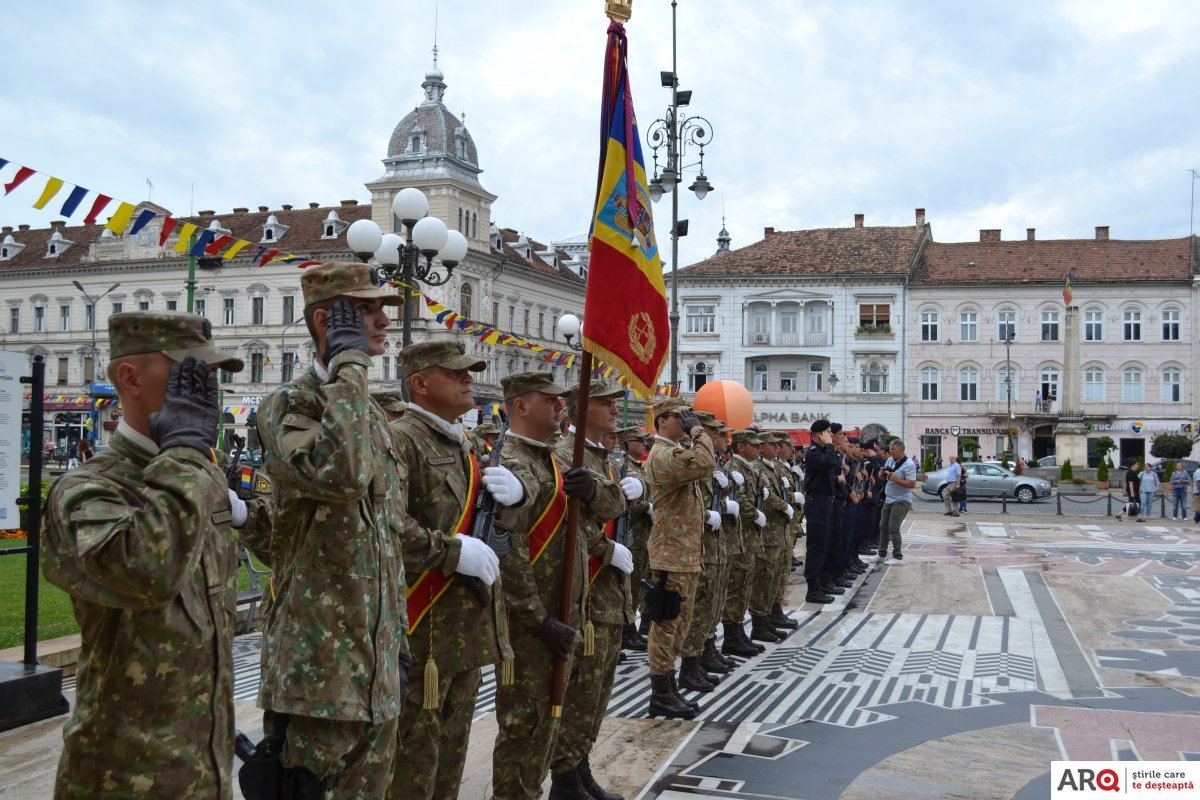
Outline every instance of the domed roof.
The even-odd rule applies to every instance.
[[[395,129],[389,141],[387,158],[422,158],[435,155],[453,158],[473,166],[478,167],[478,154],[475,144],[462,119],[455,116],[442,102],[446,87],[442,72],[435,67],[426,74],[423,84],[425,100],[402,119]]]

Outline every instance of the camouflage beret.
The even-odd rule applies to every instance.
[[[399,414],[404,413],[407,408],[407,403],[403,400],[401,392],[396,390],[387,390],[383,391],[372,392],[371,397],[386,411]]]
[[[731,433],[731,439],[733,444],[744,443],[742,444],[760,445],[762,441],[756,432],[751,430],[736,430]]]
[[[598,381],[592,380],[589,385],[589,400],[594,399],[600,399],[620,397],[624,397],[626,390],[618,384],[609,384],[602,381]],[[581,387],[578,385],[571,387],[568,393],[568,403],[574,405],[577,401],[579,391]]]
[[[636,439],[644,441],[649,437],[648,433],[642,430],[637,426],[628,426],[617,431],[619,441],[622,443]]]
[[[486,361],[465,354],[466,347],[463,341],[455,339],[440,339],[410,345],[401,351],[398,358],[406,376],[437,366],[453,370],[465,369],[477,372],[486,370]]]
[[[472,433],[478,437],[482,437],[492,435],[499,435],[500,429],[494,424],[485,422],[478,425],[472,429]]]
[[[210,366],[218,366],[232,372],[240,372],[244,367],[244,362],[230,353],[216,348],[212,341],[212,325],[206,318],[196,315],[181,313],[128,312],[115,314],[109,317],[110,359],[139,354],[162,353],[176,362],[192,355]]]
[[[673,413],[679,413],[688,408],[687,403],[678,398],[669,397],[660,399],[654,402],[653,407],[653,417],[657,418],[663,415]]]
[[[401,305],[404,299],[398,294],[381,290],[378,270],[357,262],[330,262],[306,269],[300,278],[303,297],[306,304],[313,304],[341,296],[368,299],[381,299],[385,305]]]
[[[509,375],[501,380],[503,398],[506,402],[535,391],[552,396],[563,396],[569,391],[554,382],[554,376],[547,372],[526,372]]]

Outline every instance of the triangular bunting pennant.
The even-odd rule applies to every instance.
[[[5,195],[10,193],[24,182],[36,172],[30,168],[22,166],[18,170],[12,181],[5,185]]]

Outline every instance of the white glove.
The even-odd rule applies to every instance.
[[[621,479],[619,484],[624,495],[627,500],[634,501],[638,500],[644,494],[644,488],[641,481],[637,478],[631,476]]]
[[[795,504],[803,504],[803,494],[798,491],[792,493],[792,502]]]
[[[792,473],[799,479],[803,479],[804,475],[804,470],[799,464],[795,464],[790,467]]]
[[[794,514],[794,510],[791,505],[786,505],[784,510],[789,521],[793,518]]]
[[[238,528],[242,527],[248,520],[248,512],[246,503],[238,496],[234,490],[229,489],[228,494],[231,506],[232,514],[232,523],[233,527]]]
[[[514,506],[520,503],[524,496],[524,488],[519,480],[508,468],[501,466],[492,466],[483,470],[483,480],[485,488],[496,500],[500,504],[506,506]]]
[[[721,489],[728,488],[729,480],[725,473],[719,470],[713,472],[713,477]]]
[[[786,477],[781,477],[782,485],[785,490],[790,490],[791,486],[790,480]]]
[[[738,487],[741,487],[744,483],[745,479],[742,473],[735,470],[730,472],[733,480]]]
[[[755,524],[760,527],[765,527],[766,523],[766,518],[764,512],[760,511],[756,511],[757,515],[755,519]]]
[[[654,507],[652,502],[649,501],[646,513],[653,521],[654,515]]]
[[[738,503],[731,499],[726,499],[725,504],[725,513],[732,516],[738,515],[740,511],[740,507]]]
[[[769,487],[764,486],[762,489],[762,498],[766,500],[769,496]]]
[[[707,510],[707,525],[715,531],[720,530],[722,522],[720,514],[717,511]]]
[[[480,540],[463,534],[456,534],[455,538],[461,541],[461,551],[456,571],[460,574],[481,579],[486,585],[491,586],[499,575],[499,559],[489,546]]]
[[[630,550],[622,544],[614,542],[612,547],[614,548],[610,564],[626,574],[631,574],[634,568],[633,558]]]

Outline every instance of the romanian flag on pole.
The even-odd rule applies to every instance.
[[[1072,304],[1073,295],[1072,290],[1071,281],[1073,274],[1073,267],[1068,273],[1063,291],[1063,297],[1064,305],[1069,306]]]
[[[651,398],[667,354],[670,341],[668,310],[661,262],[655,237],[643,158],[628,79],[626,38],[623,25],[615,21],[609,24],[605,63],[601,128],[602,142],[597,195],[589,245],[591,251],[581,340],[586,350],[624,374],[634,392]]]

